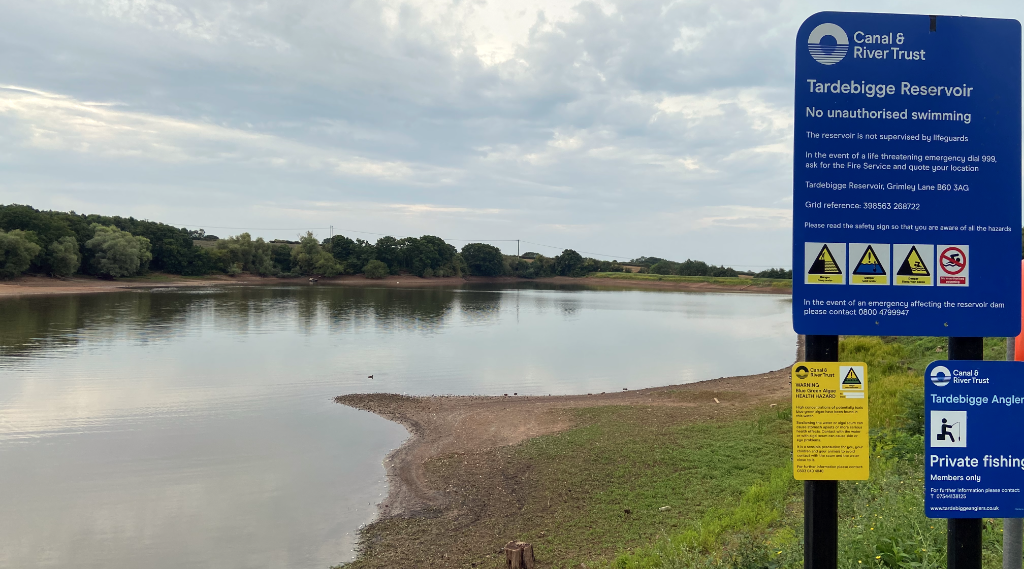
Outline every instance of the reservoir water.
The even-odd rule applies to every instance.
[[[381,460],[407,437],[402,426],[331,402],[337,394],[381,391],[414,394],[570,394],[641,388],[778,369],[794,361],[795,345],[788,296],[659,292],[530,286],[515,288],[476,287],[415,289],[312,286],[183,289],[0,299],[0,568],[325,568],[352,559],[358,527],[370,521],[386,488]]]

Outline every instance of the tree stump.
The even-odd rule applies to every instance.
[[[505,546],[504,550],[506,557],[506,569],[534,569],[536,566],[532,544],[519,541],[511,541]]]

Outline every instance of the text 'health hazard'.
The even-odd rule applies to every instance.
[[[1024,439],[1015,428],[1024,409],[1024,362],[958,360],[932,362],[925,371],[925,506],[927,517],[940,518],[1024,517]]]
[[[969,254],[970,245],[899,244],[877,243],[838,243],[806,242],[804,246],[804,283],[813,285],[922,286],[964,287],[970,286]]]
[[[801,362],[792,367],[793,437],[794,477],[798,480],[866,480],[869,474],[868,415],[866,365],[861,362]]]

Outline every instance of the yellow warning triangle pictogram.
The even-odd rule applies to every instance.
[[[809,270],[807,274],[832,274],[836,275],[843,274],[827,245],[822,246],[821,250]]]
[[[851,367],[843,381],[843,385],[861,385],[862,382],[855,372]]]
[[[916,247],[911,247],[910,251],[901,266],[897,274],[904,276],[930,276],[930,273],[919,253]]]
[[[860,260],[859,264],[866,265],[879,265],[880,263],[877,258],[872,248],[869,246],[865,251],[865,252]]]

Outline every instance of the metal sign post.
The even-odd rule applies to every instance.
[[[950,517],[947,521],[947,569],[981,569],[982,563],[982,521],[981,517],[973,518],[954,518]],[[966,337],[950,337],[948,341],[948,353],[950,360],[984,360],[984,338]],[[926,412],[926,425],[929,419]]]
[[[838,482],[834,480],[804,480],[804,569],[836,569],[838,550]],[[811,362],[838,362],[838,335],[807,335],[805,339],[805,360]]]

